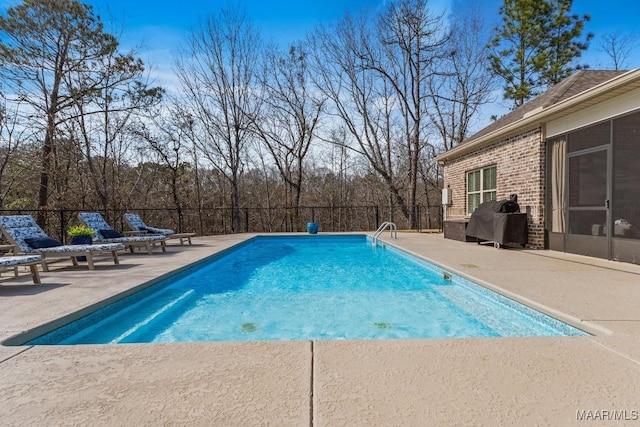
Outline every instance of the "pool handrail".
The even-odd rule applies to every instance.
[[[386,221],[380,225],[374,234],[372,239],[372,243],[374,246],[379,238],[379,237],[384,231],[387,227],[390,231],[391,238],[393,238],[397,239],[397,228],[394,222]]]

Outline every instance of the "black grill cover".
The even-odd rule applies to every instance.
[[[526,213],[520,213],[519,204],[514,200],[502,200],[482,203],[478,207],[472,214],[466,229],[466,235],[475,238],[479,240],[492,241],[502,245],[510,243],[515,243],[525,246],[528,240],[528,236],[527,217]]]

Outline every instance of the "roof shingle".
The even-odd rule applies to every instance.
[[[626,70],[579,70],[564,80],[538,96],[503,116],[497,120],[461,142],[461,145],[472,141],[484,135],[497,130],[521,119],[527,114],[539,108],[546,108],[564,100],[588,90],[594,87],[626,72]]]

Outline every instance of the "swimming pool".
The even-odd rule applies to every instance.
[[[404,252],[384,244],[373,245],[365,235],[316,235],[312,236],[259,236],[163,280],[156,284],[31,341],[26,344],[79,344],[222,341],[368,339],[449,338],[468,337],[586,335],[581,331]]]

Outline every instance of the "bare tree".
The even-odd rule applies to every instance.
[[[117,205],[114,195],[123,183],[119,182],[123,175],[116,170],[126,163],[133,141],[128,132],[128,125],[136,114],[140,114],[160,101],[164,92],[160,87],[151,87],[144,75],[144,67],[141,61],[134,59],[133,54],[125,56],[117,56],[112,52],[95,61],[96,67],[91,73],[100,76],[100,80],[104,82],[104,87],[99,90],[90,91],[87,96],[73,100],[70,117],[64,122],[70,139],[77,141],[79,150],[86,162],[89,176],[102,209],[108,210],[110,204]],[[76,76],[64,76],[69,87],[82,86],[84,81],[92,77],[79,72]]]
[[[262,107],[259,114],[253,120],[255,132],[267,148],[282,178],[290,190],[286,192],[285,206],[294,208],[290,220],[289,229],[295,230],[299,222],[299,212],[304,174],[304,162],[315,136],[325,99],[313,90],[309,72],[306,49],[301,42],[290,47],[288,53],[282,53],[275,45],[265,53],[261,82],[262,92]]]
[[[0,30],[5,34],[0,41],[0,51],[3,63],[0,69],[5,84],[10,87],[6,90],[28,104],[34,113],[34,120],[42,120],[43,136],[38,207],[47,207],[49,195],[49,181],[56,140],[59,136],[60,125],[65,119],[65,113],[76,101],[108,87],[100,72],[94,73],[104,55],[114,55],[118,58],[118,64],[127,67],[136,61],[118,53],[118,39],[103,31],[103,25],[90,6],[74,0],[31,0],[8,10],[7,14],[0,17]],[[84,75],[82,79],[69,79],[68,76]],[[82,84],[70,86],[71,81]],[[44,216],[38,219],[44,222]]]
[[[635,49],[637,49],[640,38],[639,34],[624,34],[620,32],[617,32],[603,35],[598,48],[607,55],[611,61],[615,70],[622,70],[628,68],[628,61]]]
[[[260,208],[260,223],[263,230],[271,232],[281,230],[277,228],[278,219],[273,213],[275,208],[279,205],[280,195],[278,191],[277,185],[279,181],[279,173],[268,159],[272,157],[262,142],[256,141],[252,148],[251,154],[248,158],[248,162],[250,167],[248,183],[243,187],[246,189],[247,205]]]
[[[386,56],[386,61],[377,64],[373,60],[371,65],[393,86],[402,116],[401,136],[406,152],[408,164],[407,171],[409,189],[408,202],[411,207],[416,208],[420,158],[428,136],[431,123],[428,112],[432,98],[429,89],[431,82],[443,73],[435,65],[440,63],[442,56],[450,53],[443,49],[447,42],[449,36],[444,26],[443,17],[434,14],[428,9],[428,0],[403,0],[390,3],[387,12],[382,15],[378,25],[380,37]],[[410,212],[411,228],[417,227],[416,211]]]
[[[394,198],[403,207],[408,216],[409,211],[403,195],[403,180],[397,176],[397,165],[396,160],[400,153],[394,133],[395,121],[396,101],[391,85],[370,68],[370,57],[380,58],[384,56],[368,28],[370,28],[365,17],[354,18],[346,15],[341,21],[329,28],[319,28],[312,38],[314,75],[316,88],[332,102],[329,114],[342,124],[351,137],[349,141],[342,142],[349,149],[364,157],[372,168],[386,184],[389,197]],[[352,140],[355,144],[346,144]]]
[[[237,8],[230,8],[222,11],[218,17],[210,17],[197,29],[193,31],[186,48],[178,60],[176,68],[185,99],[193,113],[196,127],[202,134],[198,145],[206,159],[225,176],[231,187],[232,228],[234,232],[240,231],[240,200],[239,179],[243,172],[243,155],[252,136],[250,130],[251,118],[256,116],[257,103],[254,87],[258,70],[258,54],[260,47],[259,37],[244,13]]]
[[[193,118],[177,104],[175,103],[162,109],[156,109],[153,115],[142,120],[138,120],[133,127],[133,133],[146,143],[138,148],[149,153],[150,157],[169,171],[171,200],[178,214],[178,230],[183,230],[184,223],[183,210],[183,204],[180,194],[180,186],[182,178],[189,172],[190,166],[183,157],[189,153],[192,137]]]
[[[451,35],[445,47],[446,54],[435,65],[439,70],[429,82],[429,94],[432,104],[428,112],[438,136],[437,141],[432,144],[436,154],[449,150],[458,144],[466,137],[473,120],[482,106],[494,100],[493,93],[497,86],[495,79],[489,69],[490,64],[488,59],[490,35],[477,8],[468,12],[455,14],[451,23]]]
[[[20,115],[20,105],[4,101],[0,105],[0,208],[4,208],[6,204],[7,198],[10,192],[20,185],[24,185],[25,178],[25,173],[28,169],[28,159],[21,151],[30,141],[33,142],[34,136],[31,128],[25,118]]]
[[[456,146],[467,136],[469,129],[482,106],[494,100],[493,91],[498,87],[489,68],[489,43],[491,36],[477,7],[458,12],[452,15],[450,36],[444,48],[445,54],[434,65],[438,70],[429,81],[429,95],[432,101],[428,112],[435,134],[429,138],[421,153],[419,170],[428,214],[427,220],[432,223],[431,208],[439,205],[440,183],[439,169],[435,161],[435,156]]]
[[[337,128],[332,129],[329,135],[329,140],[331,144],[329,151],[330,169],[332,175],[337,177],[337,188],[333,188],[329,194],[331,198],[330,205],[342,205],[346,204],[348,200],[347,193],[347,185],[348,175],[355,175],[357,171],[353,170],[353,165],[349,163],[349,153],[346,148],[346,142],[349,136],[345,128],[341,126]]]
[[[366,20],[357,21],[347,15],[334,29],[320,31],[315,37],[318,73],[318,88],[331,99],[337,116],[342,120],[358,144],[355,150],[366,157],[372,167],[387,184],[391,203],[397,202],[406,218],[415,226],[417,222],[416,213],[417,193],[419,161],[431,124],[428,112],[431,101],[429,83],[439,72],[434,66],[444,54],[443,48],[447,39],[442,17],[433,15],[428,8],[426,0],[402,0],[390,4],[378,18],[374,32],[369,31],[370,26]]]

